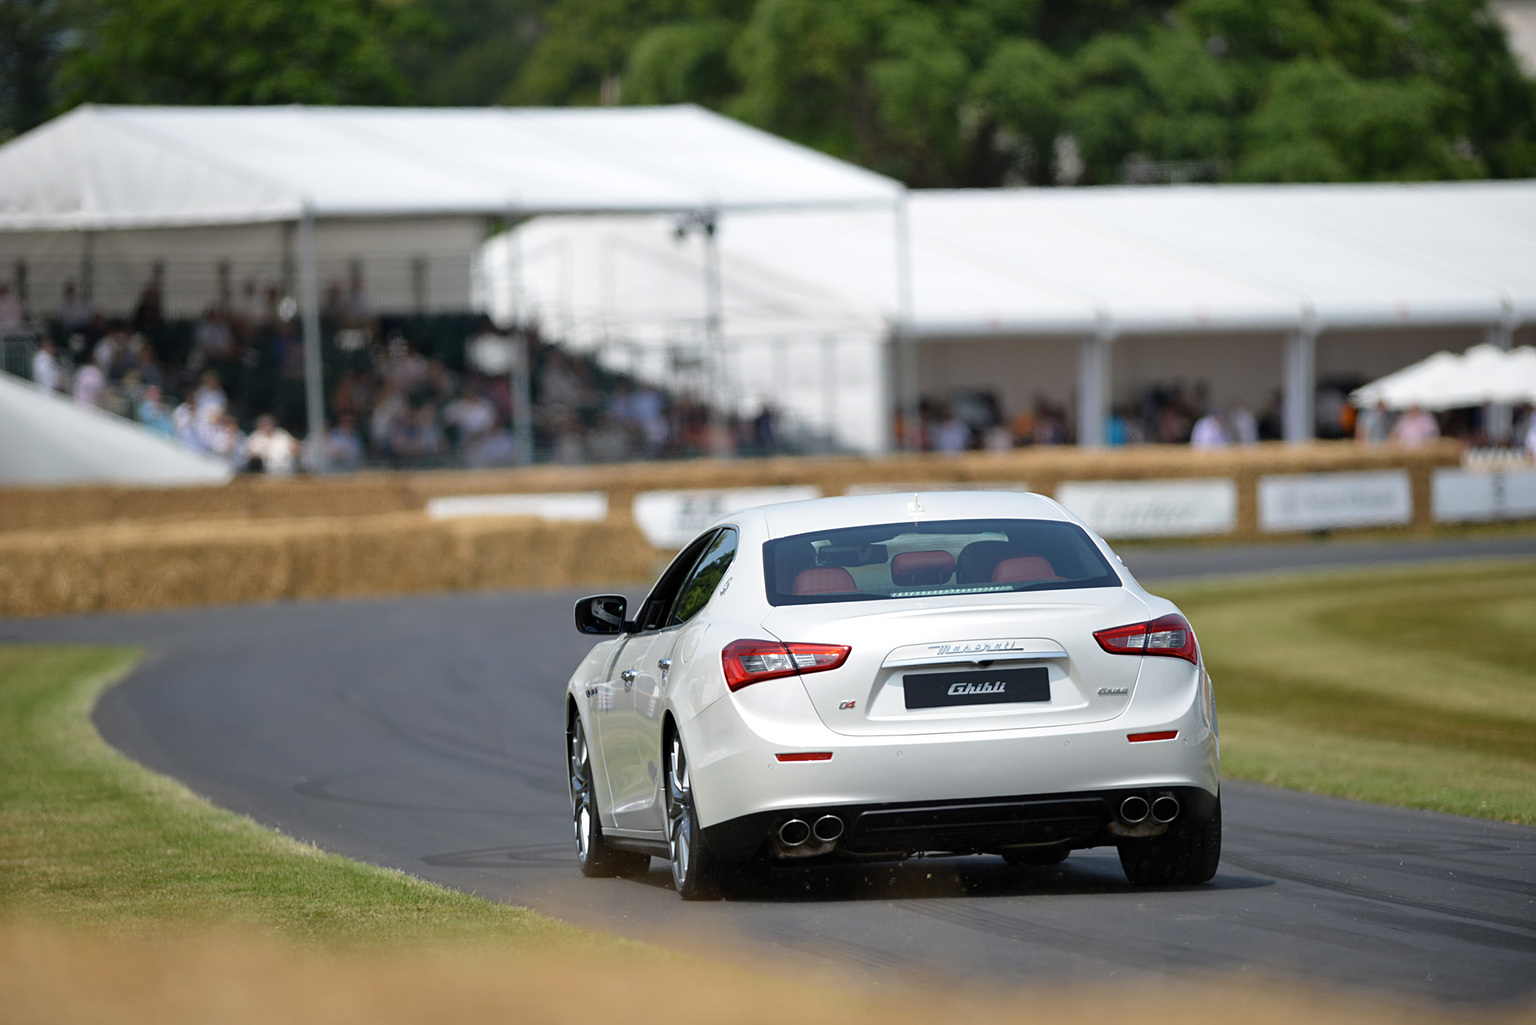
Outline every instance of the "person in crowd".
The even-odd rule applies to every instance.
[[[237,471],[245,469],[248,462],[246,439],[233,416],[221,409],[210,421],[207,431],[207,452],[218,458]]]
[[[1515,435],[1523,439],[1523,447],[1530,459],[1536,460],[1536,407],[1527,406],[1525,416],[1523,433]]]
[[[228,408],[228,398],[222,387],[221,379],[217,371],[207,370],[201,374],[196,392],[197,406],[204,417],[211,419]]]
[[[207,418],[199,408],[199,400],[198,393],[194,391],[172,411],[173,434],[178,443],[190,451],[202,452],[209,451],[210,445]]]
[[[1438,424],[1433,415],[1413,404],[1398,419],[1390,433],[1390,438],[1393,443],[1408,449],[1420,448],[1430,445],[1441,436]]]
[[[164,402],[161,387],[156,384],[149,384],[145,388],[143,397],[139,403],[136,412],[137,420],[150,430],[169,438],[175,438],[176,431],[171,412]]]
[[[161,291],[158,280],[152,277],[145,285],[141,293],[132,317],[132,326],[134,330],[151,337],[158,337],[164,328]]]
[[[355,417],[349,415],[341,415],[324,434],[321,441],[325,458],[326,468],[333,471],[346,471],[355,469],[362,463],[363,447],[357,433]]]
[[[1226,421],[1230,441],[1235,444],[1246,446],[1256,444],[1259,439],[1258,419],[1244,405],[1234,400],[1227,406]]]
[[[25,319],[24,311],[19,299],[15,294],[10,284],[0,281],[0,334],[19,331],[23,328]]]
[[[273,416],[264,414],[257,418],[255,431],[246,439],[247,469],[272,475],[291,475],[297,468],[299,452],[299,443],[290,433],[278,426]]]
[[[498,420],[496,408],[483,394],[477,383],[472,382],[466,386],[462,395],[448,403],[442,410],[443,423],[456,433],[461,451],[473,446],[481,436],[494,429]]]
[[[931,435],[931,442],[934,451],[944,453],[958,453],[969,448],[972,441],[972,430],[952,408],[944,418],[934,426]]]
[[[42,390],[52,392],[62,390],[65,378],[64,371],[58,357],[56,345],[51,337],[44,336],[32,359],[31,374],[33,383]]]
[[[234,337],[230,323],[223,310],[216,304],[210,304],[205,310],[195,329],[193,342],[196,352],[204,363],[228,361],[234,354]]]
[[[106,376],[95,362],[87,362],[78,368],[74,376],[73,387],[73,398],[76,403],[84,406],[99,407],[106,384]]]
[[[1208,412],[1196,421],[1191,431],[1189,446],[1195,449],[1204,450],[1223,448],[1231,443],[1227,425],[1219,413],[1213,410]]]
[[[1378,399],[1375,403],[1359,411],[1356,418],[1354,435],[1357,443],[1371,445],[1384,444],[1390,439],[1393,427],[1391,415],[1382,399]]]
[[[85,331],[91,323],[94,314],[89,303],[84,300],[73,280],[67,280],[62,287],[62,297],[57,317],[60,328],[65,337],[73,333]]]

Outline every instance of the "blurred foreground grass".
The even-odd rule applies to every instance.
[[[1507,559],[1167,585],[1157,590],[1178,603],[1194,625],[1216,687],[1221,730],[1223,775],[1351,798],[1524,823],[1536,823],[1536,559]]]

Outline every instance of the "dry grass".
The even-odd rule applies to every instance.
[[[169,608],[307,598],[379,595],[502,588],[549,588],[647,577],[656,556],[628,516],[601,523],[553,523],[529,517],[432,521],[422,512],[396,512],[368,516],[229,521],[211,520],[169,523],[127,522],[79,530],[34,530],[0,534],[0,616],[33,616],[68,613]]]
[[[224,934],[172,934],[129,946],[47,927],[0,926],[0,1015],[9,1025],[110,1023],[156,1025],[211,1022],[239,1025],[316,1021],[340,1025],[389,1025],[424,1022],[587,1024],[606,1021],[667,1025],[681,1022],[828,1025],[975,1023],[1135,1022],[1139,1025],[1360,1025],[1384,1022],[1423,1025],[1470,1021],[1527,1025],[1536,1021],[1532,1008],[1487,1013],[1457,1012],[1378,997],[1307,991],[1239,979],[1000,990],[947,984],[922,987],[906,980],[879,988],[822,975],[791,979],[659,952],[627,951],[621,956],[577,944],[529,954],[526,950],[478,946],[399,952],[318,952]]]

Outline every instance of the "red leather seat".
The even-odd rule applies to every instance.
[[[993,570],[991,579],[993,583],[1030,583],[1056,581],[1064,579],[1056,574],[1049,561],[1039,556],[1019,556],[1001,560]]]
[[[893,559],[891,565],[892,581],[897,586],[934,586],[948,582],[956,567],[955,557],[943,549],[902,553]]]
[[[812,595],[850,593],[858,591],[853,578],[847,569],[840,567],[817,567],[801,571],[795,578],[793,589],[794,595]]]

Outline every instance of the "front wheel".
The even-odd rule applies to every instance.
[[[648,855],[617,850],[608,845],[602,831],[591,766],[590,753],[580,719],[574,717],[567,734],[568,766],[573,822],[579,865],[583,874],[589,877],[638,877],[648,871],[650,859]]]
[[[1122,841],[1118,846],[1121,863],[1127,877],[1133,885],[1187,885],[1207,882],[1214,876],[1220,859],[1222,826],[1220,801],[1218,797],[1210,820],[1204,824],[1175,832],[1171,830],[1163,836]]]
[[[667,760],[667,815],[669,850],[674,886],[683,900],[715,900],[723,896],[721,864],[704,842],[694,806],[688,762],[679,737],[672,735]]]

